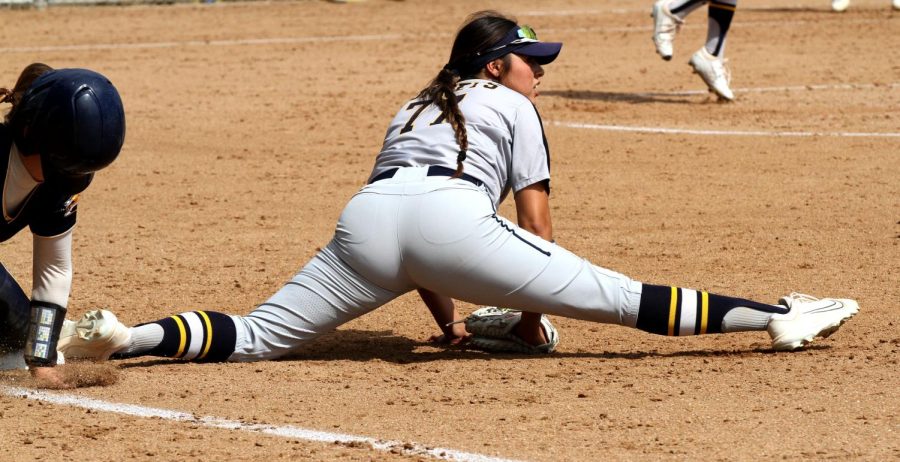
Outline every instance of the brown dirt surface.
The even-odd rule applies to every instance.
[[[120,375],[113,385],[67,391],[64,395],[159,408],[253,424],[300,427],[523,460],[883,460],[900,458],[900,137],[900,15],[884,0],[855,0],[846,14],[831,14],[827,0],[741,0],[727,46],[738,102],[716,105],[685,63],[706,37],[705,10],[695,12],[677,39],[674,60],[660,61],[651,44],[650,1],[523,0],[434,2],[373,0],[345,5],[314,1],[103,7],[52,7],[42,11],[0,10],[0,83],[11,85],[24,65],[38,60],[56,67],[87,67],[106,73],[121,91],[128,116],[128,137],[121,157],[83,194],[75,240],[75,277],[69,315],[107,306],[129,325],[196,308],[246,314],[288,280],[330,237],[340,209],[367,176],[389,120],[444,64],[454,31],[468,13],[488,6],[513,14],[548,40],[566,42],[559,60],[547,67],[539,103],[553,157],[553,215],[557,241],[593,262],[648,282],[684,286],[772,302],[790,291],[858,299],[862,312],[833,336],[797,353],[773,353],[765,332],[671,339],[619,327],[554,318],[563,338],[558,353],[545,357],[504,356],[430,345],[424,340],[438,330],[415,295],[406,296],[312,343],[294,359],[250,364],[187,364],[150,358],[116,362]],[[357,444],[334,444],[88,409],[0,394],[0,460],[94,461],[115,460],[400,460],[429,458]],[[31,287],[31,237],[23,233],[0,246],[3,262],[25,287]],[[753,132],[744,136],[573,128],[562,123]],[[26,372],[2,372],[0,388],[27,386]]]
[[[31,375],[31,380],[24,380],[21,386],[40,389],[62,389],[107,386],[114,385],[120,376],[120,370],[116,364],[109,362],[76,361],[50,368],[44,368]]]

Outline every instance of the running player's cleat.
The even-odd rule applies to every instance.
[[[120,322],[112,312],[105,310],[93,310],[85,313],[83,317],[77,322],[66,320],[63,325],[58,346],[58,351],[63,352],[67,358],[81,358],[99,360],[106,360],[114,353],[129,345],[131,338],[130,329]]]
[[[898,10],[900,10],[900,0],[893,0],[892,3],[892,5],[893,9]]]
[[[793,293],[780,299],[779,304],[787,307],[791,310],[785,314],[774,314],[769,322],[767,330],[773,341],[773,349],[778,350],[793,350],[804,347],[818,337],[827,337],[833,333],[845,322],[860,311],[855,300],[823,298],[819,299],[805,294]]]
[[[836,12],[842,12],[846,10],[850,4],[850,0],[831,0],[831,6],[832,10]]]
[[[671,13],[667,6],[670,0],[658,0],[653,6],[651,15],[654,20],[654,31],[652,39],[656,47],[656,51],[663,59],[667,61],[671,59],[673,54],[673,42],[674,38],[684,21]]]
[[[725,65],[725,60],[712,55],[707,51],[705,47],[701,47],[692,57],[689,63],[697,74],[702,78],[707,85],[710,91],[716,94],[720,100],[730,101],[734,101],[734,95],[730,87],[730,74]]]

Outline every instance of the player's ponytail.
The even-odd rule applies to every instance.
[[[468,147],[467,131],[465,125],[466,121],[461,111],[455,94],[456,86],[459,80],[475,77],[482,69],[471,66],[471,61],[494,44],[501,40],[509,30],[517,26],[515,21],[495,11],[482,11],[472,14],[457,33],[448,62],[427,87],[420,92],[417,99],[430,102],[439,108],[443,117],[453,128],[459,148],[455,177],[460,177],[463,172],[463,162],[466,158]]]
[[[454,177],[462,176],[463,165],[468,147],[467,133],[465,125],[465,119],[459,108],[458,102],[455,92],[456,85],[459,80],[458,71],[445,66],[433,80],[431,84],[420,92],[417,98],[429,101],[434,104],[440,109],[443,119],[449,123],[454,131],[459,150],[457,158],[457,167]]]
[[[12,109],[7,113],[4,122],[8,124],[14,120],[17,110],[18,104],[24,94],[36,79],[47,72],[54,69],[42,63],[34,63],[27,66],[21,73],[13,89],[0,88],[0,103],[8,103],[12,105]]]

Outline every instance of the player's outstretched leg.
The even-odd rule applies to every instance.
[[[78,358],[84,359],[105,360],[111,357],[123,358],[147,355],[202,361],[224,361],[234,352],[236,324],[229,315],[210,311],[192,311],[129,328],[120,322],[112,312],[105,310],[88,311],[78,322],[68,321],[64,324],[58,349],[69,359]]]
[[[146,355],[204,362],[215,362],[226,361],[235,350],[237,330],[235,317],[215,311],[191,311],[137,326],[132,329],[132,338],[127,347],[116,352],[114,357],[125,358]]]
[[[845,299],[819,299],[806,295],[794,293],[781,299],[778,305],[770,305],[739,298],[728,297],[691,289],[643,284],[636,328],[660,335],[679,336],[767,330],[773,341],[773,348],[777,350],[792,350],[803,347],[818,337],[826,337],[859,311],[856,301]]]
[[[660,335],[677,336],[697,335],[743,331],[765,330],[772,315],[778,313],[787,313],[789,308],[759,303],[749,300],[718,295],[691,289],[647,284],[643,284],[636,327],[641,330]]]
[[[69,358],[105,359],[110,358],[128,358],[146,355],[202,362],[232,361],[241,362],[275,359],[287,355],[306,342],[378,307],[400,295],[371,283],[354,271],[327,246],[277,292],[246,316],[229,315],[213,311],[190,311],[130,328],[125,327],[111,312],[104,310],[89,312],[79,321],[65,323],[59,349]]]
[[[690,64],[695,72],[700,76],[707,85],[710,91],[716,94],[720,100],[729,101],[734,100],[734,94],[730,87],[730,75],[723,59],[725,41],[736,7],[737,0],[712,0],[709,4],[707,41],[704,47],[694,53],[690,60]]]
[[[647,284],[634,280],[623,274],[597,266],[557,244],[546,241],[489,212],[491,205],[474,202],[465,208],[441,206],[456,199],[459,191],[435,190],[430,198],[434,207],[418,209],[420,229],[446,229],[457,223],[473,223],[462,237],[435,242],[411,239],[404,247],[405,271],[413,276],[417,285],[439,294],[478,305],[509,307],[524,311],[625,326],[663,335],[691,335],[748,331],[769,331],[775,349],[791,349],[799,347],[819,336],[828,335],[858,311],[857,303],[849,300],[826,299],[820,300],[797,295],[785,297],[778,306],[684,288]],[[519,322],[512,328],[515,335],[533,345],[544,341],[537,325]],[[530,332],[520,331],[532,327]]]

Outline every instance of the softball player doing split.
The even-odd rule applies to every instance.
[[[417,97],[403,104],[391,123],[367,184],[350,200],[340,216],[333,239],[280,290],[245,317],[196,310],[126,329],[109,311],[92,311],[70,329],[73,335],[62,340],[60,349],[69,357],[109,358],[151,355],[201,361],[250,361],[277,358],[299,349],[306,341],[368,312],[411,290],[418,290],[443,332],[442,340],[451,342],[466,336],[460,324],[447,324],[458,319],[452,299],[524,310],[524,314],[507,317],[508,333],[538,351],[551,351],[556,333],[540,313],[626,326],[661,335],[688,335],[769,329],[775,349],[796,349],[820,335],[828,335],[859,310],[856,301],[840,299],[821,299],[792,293],[775,305],[682,288],[641,283],[616,272],[596,266],[553,242],[549,203],[550,156],[535,102],[544,67],[558,57],[562,44],[538,41],[534,31],[492,11],[474,14],[458,32],[447,64]],[[496,214],[497,205],[511,192],[515,202],[518,225]]]

